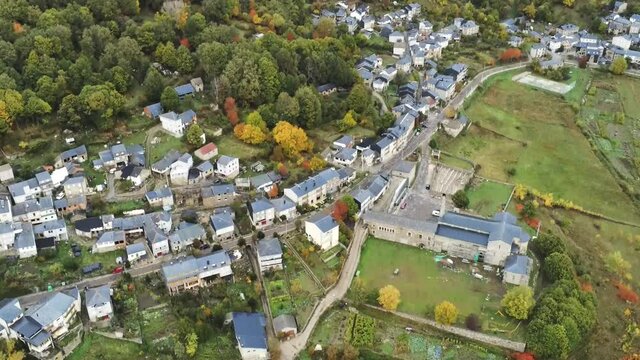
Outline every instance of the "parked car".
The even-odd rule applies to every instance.
[[[206,243],[204,243],[200,245],[199,249],[201,250],[205,250],[210,248],[210,244]]]
[[[407,205],[407,203],[405,202],[401,205],[401,209],[405,209]]]
[[[438,210],[433,210],[432,213],[432,215],[436,217],[440,217],[440,211]]]
[[[123,273],[124,269],[124,267],[120,266],[116,267],[112,272],[114,274],[118,274]]]
[[[93,263],[95,264],[91,264],[82,268],[82,271],[84,275],[87,275],[99,270],[102,269],[102,264],[100,263]]]

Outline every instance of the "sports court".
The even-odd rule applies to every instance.
[[[516,81],[520,83],[556,93],[563,95],[567,93],[573,89],[575,85],[575,81],[570,84],[566,84],[550,80],[540,77],[534,75],[529,72],[524,72],[513,77],[512,80]]]

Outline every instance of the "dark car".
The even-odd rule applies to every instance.
[[[83,274],[87,275],[99,270],[102,269],[102,264],[100,263],[96,263],[89,265],[82,268],[82,270]]]
[[[210,248],[210,244],[206,243],[204,243],[200,245],[199,249],[201,250],[205,250]]]

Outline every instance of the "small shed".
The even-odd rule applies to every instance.
[[[278,316],[273,319],[273,325],[277,336],[283,338],[291,338],[296,336],[298,331],[297,328],[296,318],[292,315],[287,314],[283,314]]]

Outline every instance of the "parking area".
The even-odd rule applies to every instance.
[[[441,211],[443,198],[440,196],[433,196],[429,194],[418,193],[416,192],[411,192],[405,198],[400,205],[394,209],[394,214],[400,215],[409,218],[419,220],[432,220],[436,223],[438,218],[432,215],[433,211],[436,210]]]

